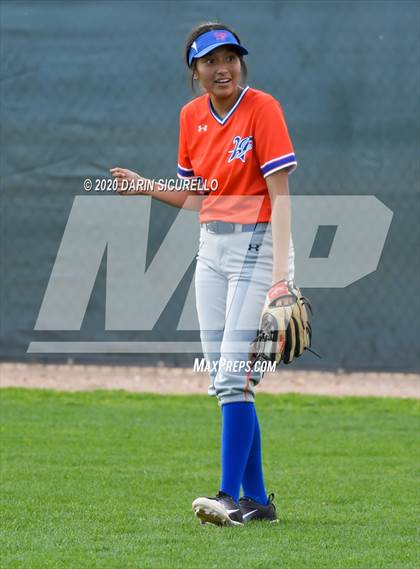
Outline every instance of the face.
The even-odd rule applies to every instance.
[[[197,59],[196,65],[194,73],[194,78],[199,80],[204,90],[218,98],[227,98],[238,92],[237,89],[241,79],[241,63],[238,54],[228,46],[221,46],[202,57]]]

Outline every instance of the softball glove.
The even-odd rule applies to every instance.
[[[300,357],[306,348],[310,351],[312,331],[308,313],[312,311],[310,301],[302,295],[300,290],[290,281],[281,281],[271,287],[267,294],[260,321],[257,336],[251,345],[249,358],[253,366],[257,360],[288,364],[292,362],[294,358]]]

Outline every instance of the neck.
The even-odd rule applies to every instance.
[[[218,115],[222,118],[224,118],[235,104],[240,96],[243,90],[239,85],[237,89],[231,96],[224,98],[218,98],[211,94],[210,95],[211,102],[214,109]]]

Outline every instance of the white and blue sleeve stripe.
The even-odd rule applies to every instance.
[[[264,163],[260,168],[262,175],[263,173],[264,178],[273,173],[281,169],[288,168],[289,166],[290,170],[289,173],[293,172],[296,168],[297,164],[296,158],[294,153],[289,153],[289,154],[278,157]]]
[[[183,167],[178,164],[177,172],[177,176],[182,179],[187,179],[195,177],[195,175],[193,169],[188,169]]]

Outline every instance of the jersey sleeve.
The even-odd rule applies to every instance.
[[[186,134],[187,128],[185,114],[183,110],[181,110],[180,119],[179,141],[178,156],[178,161],[177,176],[182,179],[188,179],[194,177],[194,173],[191,162],[189,157]]]
[[[290,138],[282,109],[277,101],[273,99],[262,106],[257,116],[255,131],[255,140],[256,152],[261,172],[264,178],[279,170],[287,168],[290,174],[296,168],[297,163],[293,147]]]

